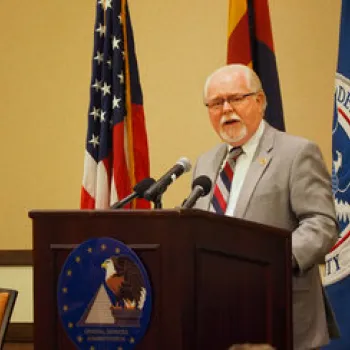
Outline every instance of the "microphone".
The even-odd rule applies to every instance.
[[[183,157],[178,160],[174,166],[155,183],[147,190],[146,190],[144,194],[144,198],[150,201],[156,201],[157,197],[164,193],[169,185],[185,172],[188,172],[191,168],[191,163],[187,158]]]
[[[133,193],[132,193],[120,201],[113,204],[110,208],[111,209],[118,209],[122,207],[133,200],[135,198],[143,198],[144,194],[145,191],[151,187],[155,182],[156,181],[152,178],[145,178],[135,185],[133,189]]]
[[[193,182],[192,187],[192,191],[188,197],[184,202],[181,207],[182,208],[192,208],[199,198],[206,195],[210,192],[212,185],[212,183],[208,176],[204,175],[197,177]]]

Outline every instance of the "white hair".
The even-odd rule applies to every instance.
[[[215,76],[219,73],[225,72],[229,74],[237,73],[241,73],[245,78],[246,83],[248,88],[255,92],[262,91],[265,97],[264,102],[263,109],[265,110],[267,106],[266,96],[262,87],[261,81],[256,73],[252,69],[245,65],[241,64],[231,64],[222,67],[216,70],[211,74],[207,78],[204,85],[204,90],[203,92],[204,100],[206,100],[208,89],[212,79]]]

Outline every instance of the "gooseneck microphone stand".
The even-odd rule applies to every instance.
[[[162,194],[158,194],[154,199],[153,201],[154,205],[154,209],[162,209]]]

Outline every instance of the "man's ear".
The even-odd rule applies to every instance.
[[[259,102],[261,101],[263,103],[265,102],[266,98],[265,94],[261,89],[256,95],[256,97]]]
[[[264,92],[263,91],[259,91],[256,96],[256,99],[258,103],[259,103],[262,110],[263,110],[263,107],[266,103],[266,96]]]

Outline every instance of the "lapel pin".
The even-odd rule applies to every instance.
[[[267,159],[265,158],[261,158],[260,157],[259,162],[261,165],[266,165],[267,161]]]

